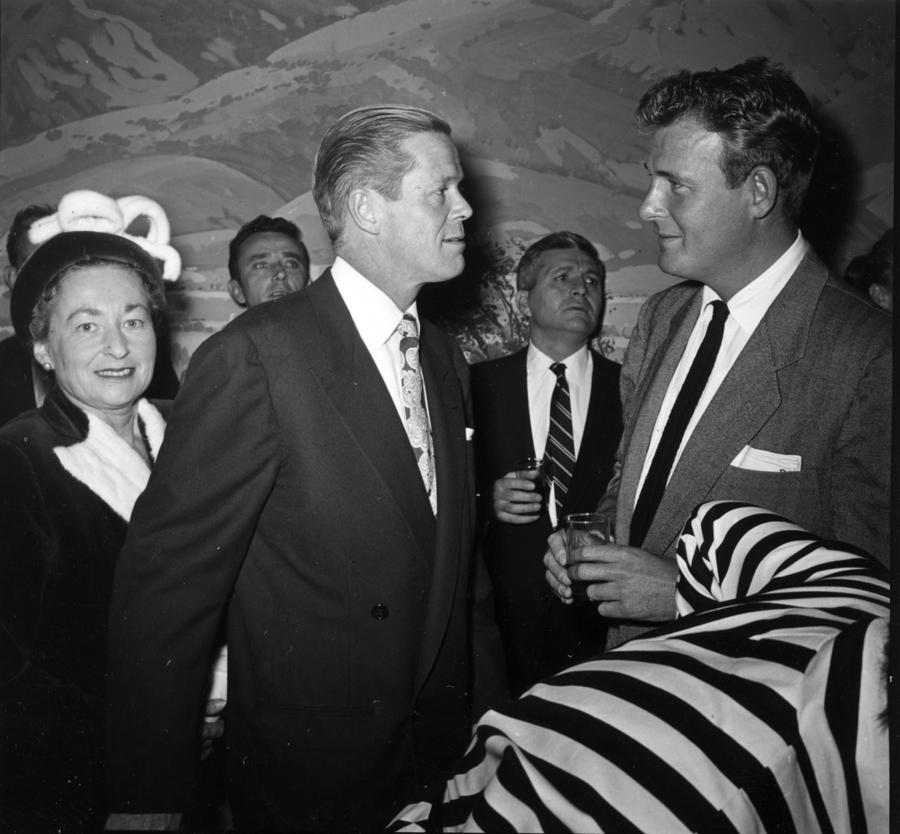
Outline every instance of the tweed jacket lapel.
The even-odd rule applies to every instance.
[[[304,337],[309,342],[305,355],[343,421],[343,426],[359,453],[370,465],[374,474],[394,498],[396,509],[410,528],[424,559],[431,561],[434,548],[435,524],[431,509],[406,432],[380,374],[361,338],[328,270],[304,292],[313,309],[312,327],[307,328]],[[438,501],[442,497],[438,480]]]
[[[645,542],[647,549],[661,554],[672,546],[683,524],[695,507],[708,498],[713,487],[739,452],[757,434],[782,402],[777,371],[803,357],[817,300],[827,279],[828,272],[815,255],[808,254],[769,309],[738,358],[695,428],[673,472]]]
[[[654,426],[669,384],[686,346],[700,311],[702,286],[695,292],[681,299],[670,313],[667,322],[655,322],[650,333],[644,361],[646,368],[642,373],[632,397],[633,401],[639,404],[634,415],[622,470],[619,492],[617,516],[623,529],[616,529],[617,539],[628,542],[631,517],[636,498],[638,483]],[[627,519],[627,523],[622,526],[621,519]],[[626,423],[625,432],[630,431]]]

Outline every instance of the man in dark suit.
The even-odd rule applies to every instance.
[[[305,290],[249,310],[204,343],[192,359],[147,490],[137,504],[117,572],[111,618],[109,743],[112,811],[109,825],[171,823],[190,806],[201,702],[219,621],[225,619],[230,660],[226,730],[229,794],[236,826],[248,830],[376,830],[413,796],[439,794],[447,770],[468,743],[471,717],[502,691],[502,654],[485,571],[473,564],[474,469],[467,364],[453,341],[417,315],[416,294],[425,283],[450,280],[464,269],[464,230],[472,209],[460,193],[461,167],[446,121],[418,108],[384,105],[350,111],[325,133],[316,158],[314,196],[337,255],[334,266]]]
[[[677,74],[660,81],[643,96],[638,109],[638,124],[653,131],[647,166],[651,184],[639,214],[657,230],[660,269],[688,281],[651,297],[642,309],[622,367],[622,396],[625,427],[614,476],[601,506],[616,512],[617,546],[589,549],[597,562],[565,568],[565,549],[557,538],[545,558],[551,587],[568,600],[571,578],[592,581],[588,593],[605,616],[624,622],[609,639],[612,646],[640,632],[633,623],[661,622],[675,616],[673,547],[682,526],[696,504],[713,499],[732,499],[767,507],[822,536],[859,546],[886,563],[889,559],[891,340],[890,317],[859,299],[832,277],[799,232],[797,220],[816,157],[818,137],[807,98],[781,66],[754,58],[728,70]]]
[[[542,560],[548,535],[571,512],[592,512],[610,478],[621,429],[621,411],[618,388],[620,366],[588,347],[602,320],[605,297],[605,269],[594,246],[581,235],[565,231],[550,234],[529,245],[517,266],[517,305],[530,319],[529,346],[507,357],[472,366],[477,476],[481,513],[486,522],[482,545],[495,593],[498,625],[503,639],[511,690],[518,694],[538,680],[604,649],[605,625],[593,606],[564,606],[546,585]],[[515,466],[528,457],[544,458],[548,442],[552,397],[557,381],[554,365],[562,362],[570,397],[575,467],[558,507],[554,487],[543,501],[537,470],[517,471]]]
[[[0,426],[22,413],[41,405],[47,392],[54,382],[53,374],[43,370],[17,338],[14,334],[0,341]],[[7,235],[6,246],[9,264],[5,268],[4,280],[11,292],[20,267],[36,247],[31,241],[28,234],[30,227],[36,220],[54,214],[56,209],[48,205],[29,205],[16,213]],[[172,399],[178,391],[178,380],[171,363],[167,337],[158,333],[158,347],[153,379],[144,396],[153,399]]]

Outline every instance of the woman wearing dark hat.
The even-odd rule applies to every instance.
[[[141,396],[152,378],[156,348],[153,321],[165,307],[162,277],[177,278],[181,261],[169,242],[168,223],[159,205],[143,197],[130,197],[117,201],[85,191],[65,195],[57,213],[34,224],[30,234],[39,247],[24,264],[13,289],[10,309],[16,334],[56,381],[43,405],[0,428],[0,829],[7,831],[99,831],[105,818],[103,791],[104,684],[108,609],[114,568],[134,503],[146,483],[166,426],[160,410]],[[130,222],[140,215],[150,220],[146,239],[125,234]]]

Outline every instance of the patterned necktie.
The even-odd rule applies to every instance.
[[[570,397],[570,393],[565,373],[567,366],[563,363],[554,363],[550,367],[557,377],[550,404],[550,423],[545,453],[545,468],[554,486],[557,522],[561,523],[563,519],[562,511],[575,464],[575,456]]]
[[[411,314],[404,314],[396,329],[400,337],[399,344],[401,356],[401,396],[404,413],[404,423],[409,440],[415,454],[420,474],[427,492],[432,509],[436,515],[437,509],[434,482],[435,475],[432,439],[425,402],[423,382],[419,360],[419,342],[417,321]]]
[[[711,302],[712,316],[706,332],[670,413],[634,509],[630,528],[629,543],[634,546],[642,545],[666,487],[672,467],[686,429],[704,391],[721,345],[728,309],[725,301],[718,300]]]

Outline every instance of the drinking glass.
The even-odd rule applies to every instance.
[[[571,567],[583,561],[591,561],[582,558],[583,548],[588,545],[609,544],[614,542],[613,520],[607,514],[591,513],[576,513],[567,515],[565,521],[565,535],[568,569],[571,578]],[[587,598],[587,587],[593,583],[572,579],[573,602],[593,602]]]
[[[546,476],[542,459],[537,458],[532,455],[518,461],[513,467],[519,477],[523,477],[523,473],[529,474],[533,472],[537,472],[537,476],[533,482],[537,493],[540,497],[543,504],[546,502],[549,489],[546,480]]]

